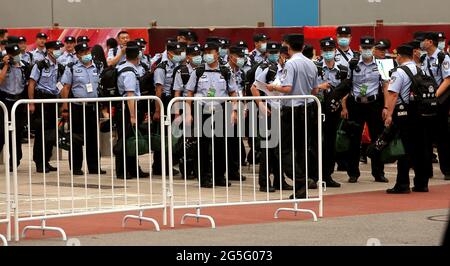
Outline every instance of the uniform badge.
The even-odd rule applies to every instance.
[[[282,79],[286,79],[287,75],[287,69],[284,69],[282,73]]]
[[[77,69],[76,68],[75,73],[82,73],[82,70],[81,69]]]
[[[396,76],[392,76],[389,83],[391,84],[395,84],[393,83],[395,82],[397,77]]]
[[[429,86],[428,90],[429,90],[430,93],[433,93],[434,91],[434,87],[433,86]]]
[[[450,62],[449,61],[445,61],[442,65],[444,69],[445,70],[449,70],[450,68]]]

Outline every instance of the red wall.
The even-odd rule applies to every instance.
[[[312,44],[317,50],[319,47],[319,40],[324,37],[329,36],[335,36],[335,25],[328,27],[296,27],[274,28],[230,28],[208,29],[206,28],[193,30],[199,35],[199,41],[203,43],[207,36],[220,36],[230,38],[233,43],[239,40],[245,40],[250,45],[249,50],[253,49],[253,45],[252,36],[256,33],[264,33],[271,37],[272,40],[281,41],[283,35],[290,33],[301,33],[305,34],[306,42]],[[352,27],[353,37],[352,48],[358,50],[359,38],[364,35],[372,35],[377,39],[386,38],[391,40],[393,48],[404,42],[410,41],[414,31],[444,31],[450,37],[450,25],[412,25],[410,26],[356,26]],[[10,35],[23,35],[27,37],[30,49],[34,49],[34,41],[36,33],[42,31],[47,33],[51,40],[64,40],[65,36],[71,35],[76,37],[82,35],[87,35],[91,40],[91,45],[100,44],[104,47],[107,39],[111,37],[115,37],[121,28],[103,29],[75,29],[9,29]],[[149,40],[149,48],[152,55],[163,50],[166,38],[176,36],[177,29],[162,29],[154,28],[152,29],[129,29],[130,34],[132,39],[142,37]]]

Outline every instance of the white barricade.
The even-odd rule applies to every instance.
[[[168,125],[169,138],[168,143],[169,186],[170,222],[171,227],[175,226],[175,209],[195,209],[196,213],[185,213],[181,220],[181,224],[185,223],[186,218],[208,219],[214,229],[215,222],[213,217],[201,214],[201,209],[230,206],[264,204],[279,204],[292,203],[294,208],[278,208],[273,216],[278,219],[278,213],[282,211],[297,213],[310,213],[317,222],[317,214],[312,210],[299,208],[300,203],[311,202],[318,202],[319,217],[323,217],[323,200],[322,163],[322,112],[319,100],[313,96],[288,96],[266,97],[195,97],[175,98],[169,103],[167,111],[169,120]],[[262,176],[257,173],[260,165],[242,166],[242,141],[244,137],[246,113],[248,117],[250,139],[254,148],[256,139],[261,138],[261,151],[265,150],[265,155],[260,158],[267,170]],[[181,179],[175,179],[172,168],[178,163],[183,175]],[[314,191],[308,189],[308,178],[314,178],[318,185],[318,190]],[[285,176],[291,178],[285,183],[292,186],[292,190],[283,190]],[[272,183],[279,188],[279,192],[269,192]],[[259,108],[272,110],[268,117],[264,112],[258,112]],[[238,169],[230,164],[230,159],[239,164]],[[235,181],[229,183],[232,173]],[[243,181],[243,174],[247,174],[247,180]],[[256,99],[261,102],[258,107],[255,103]],[[253,149],[253,161],[255,161],[255,149]],[[238,148],[229,146],[237,143]],[[287,107],[280,108],[280,103]],[[177,145],[181,140],[184,145]],[[182,155],[184,160],[177,160]],[[237,121],[231,121],[236,117]]]
[[[6,224],[6,237],[0,233],[0,241],[5,247],[7,244],[7,240],[11,241],[11,214],[10,209],[11,205],[10,196],[10,181],[9,158],[9,118],[8,111],[4,103],[0,101],[0,106],[2,114],[3,122],[2,129],[3,127],[3,132],[0,132],[3,135],[4,143],[2,151],[3,157],[2,155],[3,160],[4,172],[0,177],[0,187],[1,185],[0,194],[0,224]]]
[[[28,230],[53,231],[59,232],[64,240],[68,239],[63,228],[47,226],[46,222],[52,219],[91,215],[137,211],[138,215],[126,215],[122,221],[124,227],[128,219],[151,222],[159,232],[159,224],[155,219],[144,216],[144,211],[158,209],[163,211],[163,224],[167,224],[166,181],[165,174],[166,164],[164,156],[161,160],[161,174],[157,176],[152,173],[152,150],[156,149],[165,150],[165,141],[152,145],[152,134],[139,134],[139,132],[149,133],[153,125],[160,129],[161,135],[164,136],[164,119],[154,123],[148,119],[137,119],[136,126],[139,130],[131,130],[129,108],[136,107],[134,118],[142,117],[142,113],[151,113],[151,106],[161,106],[161,117],[164,117],[164,109],[161,101],[157,96],[120,98],[20,100],[14,106],[11,113],[13,134],[12,133],[13,144],[18,137],[15,130],[18,108],[23,107],[28,128],[28,144],[23,144],[23,159],[17,168],[17,150],[14,144],[13,153],[14,162],[13,177],[15,206],[14,210],[15,240],[19,240],[19,225],[25,222],[40,221],[40,226],[27,226],[23,228],[22,238]],[[51,161],[50,165],[57,166],[54,172],[47,172],[45,163],[45,159],[35,168],[33,148],[41,146],[42,158],[46,158],[49,143],[58,149],[65,148],[64,158],[71,158],[63,162],[58,151],[56,155],[56,161]],[[100,108],[106,108],[110,115],[115,111],[115,118],[103,130],[109,131],[109,157],[102,157],[100,153]],[[114,154],[113,149],[113,121],[116,121],[117,131],[122,134],[122,146]],[[74,156],[75,148],[78,155],[82,153],[82,172],[74,173]],[[60,110],[63,104],[67,105],[69,113],[67,122],[69,126],[63,127],[59,114],[65,110]],[[117,161],[115,155],[120,154],[123,160],[123,172],[118,173],[126,178],[118,179],[116,175]],[[35,139],[41,131],[41,143],[34,143],[30,130],[34,124]],[[141,140],[151,146],[147,152],[140,153],[146,146],[140,146]],[[95,145],[96,149],[88,154],[89,144]],[[88,162],[94,165],[99,169],[88,169]],[[93,120],[97,129],[89,128]],[[36,173],[39,165],[42,169],[42,173]],[[100,174],[102,167],[108,174]],[[34,104],[34,113],[29,111]],[[36,116],[45,117],[45,119],[36,119]],[[149,171],[149,177],[143,176]],[[134,156],[130,155],[130,150]]]

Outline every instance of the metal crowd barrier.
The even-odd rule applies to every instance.
[[[186,213],[182,216],[181,224],[185,223],[186,218],[207,219],[211,223],[211,227],[215,229],[215,221],[213,217],[201,214],[201,209],[230,206],[266,204],[293,204],[293,208],[278,208],[273,216],[277,220],[279,212],[310,213],[317,222],[317,216],[314,210],[298,208],[300,204],[307,202],[318,202],[319,217],[323,217],[323,190],[325,185],[322,179],[322,114],[320,101],[315,96],[282,96],[272,97],[262,96],[260,97],[193,97],[175,98],[169,103],[167,111],[169,120],[168,131],[172,137],[168,138],[169,191],[168,195],[170,207],[170,226],[175,228],[175,209],[195,209],[195,213]],[[280,190],[276,193],[263,192],[259,191],[257,167],[254,163],[252,167],[241,165],[242,158],[241,154],[243,147],[239,144],[239,154],[230,154],[228,143],[232,137],[238,137],[240,144],[245,135],[244,112],[248,111],[249,129],[254,148],[257,135],[257,120],[265,126],[259,126],[259,132],[267,132],[263,139],[269,140],[268,131],[268,116],[257,114],[258,107],[254,105],[254,100],[262,100],[267,110],[269,99],[275,105],[283,101],[298,100],[303,102],[304,118],[292,115],[291,123],[292,149],[292,172],[294,176],[292,180],[293,191],[282,191],[282,178],[272,181],[280,183]],[[222,121],[215,123],[214,119],[224,119],[224,130],[218,134],[225,134],[225,150],[224,161],[215,162],[215,138],[210,138],[211,146],[208,162],[201,161],[201,150],[200,143],[206,143],[201,138],[203,131],[209,131],[210,136],[214,136],[216,128]],[[272,172],[279,171],[279,176],[284,177],[285,170],[282,169],[282,153],[281,122],[282,116],[280,111],[276,112],[276,108],[272,108],[271,121],[271,135],[279,136],[277,144],[270,147],[269,141],[262,149],[266,149],[266,154],[269,154],[269,149],[278,154],[279,168]],[[308,178],[305,179],[305,184],[295,184],[295,176],[297,163],[304,163],[305,167],[304,177],[313,177],[312,170],[308,169],[309,164],[318,168],[318,192],[313,192],[308,189]],[[174,179],[172,167],[178,163],[174,159],[174,146],[174,142],[183,141],[183,150],[184,162],[180,160],[180,169],[183,174],[182,179]],[[229,186],[229,174],[228,161],[233,157],[239,156],[239,181],[235,181]],[[220,164],[225,164],[225,186],[218,187],[215,183],[215,168]],[[302,162],[293,150],[296,141],[303,141],[305,152]],[[229,132],[234,132],[234,126],[229,125],[231,118],[231,110],[236,108],[232,101],[237,108],[237,135],[232,136]],[[307,158],[311,148],[308,142],[315,137],[317,141],[317,158]],[[203,188],[200,180],[207,174],[212,175],[212,188]],[[317,136],[308,136],[308,127],[312,122],[317,123]],[[295,190],[303,185],[306,191],[306,198],[296,198]],[[201,173],[201,163],[210,163],[212,167],[210,173]],[[188,178],[187,167],[197,169],[195,175],[198,180]],[[304,121],[304,132],[300,132],[296,132],[294,125],[298,124],[299,119]],[[308,108],[316,108],[317,115],[311,120],[308,116]],[[194,152],[186,152],[188,140],[193,140]],[[206,113],[212,113],[205,126],[200,115]],[[269,169],[269,160],[267,156],[261,159]],[[294,115],[294,107],[291,102],[291,107],[282,111],[290,110]],[[242,181],[245,168],[247,177],[247,181]],[[266,185],[271,180],[267,170]],[[304,139],[298,139],[299,133],[304,134]],[[220,101],[228,103],[223,105],[219,105]],[[191,111],[187,112],[191,106],[187,103],[192,103]],[[253,149],[253,158],[255,158],[255,149]],[[178,136],[178,141],[172,136]],[[188,164],[186,159],[191,159]],[[289,199],[291,193],[293,198]]]
[[[144,211],[160,208],[163,212],[163,224],[167,224],[166,183],[165,173],[166,165],[164,155],[161,161],[162,176],[154,176],[152,172],[152,160],[151,151],[156,145],[152,145],[151,134],[144,135],[150,146],[149,153],[138,156],[138,130],[134,130],[136,149],[136,179],[116,179],[115,172],[116,167],[113,152],[114,141],[113,134],[113,119],[109,124],[110,158],[102,158],[100,152],[99,122],[97,124],[97,147],[98,173],[94,174],[88,173],[87,162],[86,145],[83,149],[83,176],[75,176],[73,172],[73,152],[74,145],[86,144],[86,125],[87,119],[94,119],[100,122],[100,108],[106,108],[111,115],[114,109],[125,110],[125,106],[131,101],[139,105],[143,112],[150,114],[151,104],[159,105],[161,109],[161,117],[164,117],[164,109],[161,101],[157,96],[142,97],[83,99],[67,99],[21,100],[14,105],[11,113],[12,121],[12,139],[14,144],[18,137],[15,130],[16,121],[16,113],[19,106],[25,105],[26,110],[27,138],[28,144],[23,145],[23,160],[18,168],[16,159],[17,149],[13,144],[14,167],[13,172],[14,198],[15,206],[14,210],[15,240],[19,241],[19,228],[23,222],[40,221],[40,226],[24,226],[22,233],[23,238],[29,230],[52,231],[59,232],[64,240],[68,239],[63,228],[47,226],[46,222],[54,219],[101,214],[138,211],[138,215],[126,215],[121,222],[124,228],[128,219],[135,219],[152,223],[159,232],[159,224],[155,219],[144,216]],[[33,140],[30,129],[34,120],[33,115],[30,111],[30,104],[34,104],[36,108],[35,115],[39,111],[44,118],[44,107],[47,111],[53,108],[54,116],[54,121],[45,121],[41,118],[40,125],[43,137],[41,146],[42,150],[42,157],[45,158],[47,141],[55,141],[56,147],[56,161],[50,162],[58,168],[55,172],[44,173],[36,173],[33,161]],[[82,106],[83,124],[82,142],[74,144],[74,133],[72,129],[72,110],[75,105]],[[63,103],[67,103],[69,107],[69,127],[59,128],[61,122],[58,110]],[[61,143],[60,138],[62,134],[70,135],[70,147],[65,151],[59,153]],[[136,128],[144,128],[143,131],[150,132],[152,122],[149,118],[146,123],[137,122]],[[148,179],[139,177],[139,164],[151,174]],[[49,128],[50,123],[55,123],[55,136],[46,134],[45,126]],[[86,107],[95,108],[96,117],[86,117]],[[164,136],[164,118],[154,124],[159,128],[162,136]],[[117,115],[117,124],[125,125],[125,111],[121,115]],[[126,149],[123,148],[124,173],[127,173],[126,164]],[[160,140],[160,150],[165,151],[165,142]],[[107,175],[100,175],[100,167],[107,171]],[[127,136],[125,126],[122,126],[122,134]],[[122,138],[124,148],[126,145],[126,138]],[[65,158],[66,153],[70,159]]]
[[[4,175],[0,179],[4,179],[4,186],[0,191],[0,224],[6,224],[6,237],[0,233],[0,242],[5,246],[7,246],[7,241],[11,240],[11,215],[10,184],[10,180],[9,157],[9,118],[8,111],[4,103],[0,101],[0,107],[2,111],[3,115],[3,132],[0,133],[4,135],[3,158],[4,171]]]

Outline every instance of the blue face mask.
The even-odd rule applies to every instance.
[[[242,58],[238,58],[236,61],[236,65],[240,68],[241,68],[243,67],[245,63],[245,59],[241,57]]]
[[[180,54],[182,60],[180,61],[184,61],[186,58],[186,52],[182,52],[181,55]]]
[[[192,57],[192,61],[191,62],[195,65],[197,66],[201,64],[202,62],[202,57],[199,55],[197,56]]]
[[[333,51],[325,51],[327,52],[323,52],[322,55],[325,60],[326,61],[330,61],[334,59],[335,57],[335,52]]]
[[[228,53],[228,50],[223,48],[219,48],[219,53],[221,57],[225,57]]]
[[[361,54],[363,58],[367,58],[365,59],[371,58],[373,57],[373,53],[371,49],[363,49]]]
[[[208,64],[213,64],[215,62],[214,55],[212,54],[205,54],[203,57],[204,61]]]
[[[181,62],[183,60],[181,55],[173,55],[172,60],[172,62],[177,63]]]
[[[261,46],[259,50],[261,53],[265,53],[267,48],[267,43],[263,43],[262,45],[261,43]]]
[[[442,51],[446,50],[445,49],[445,45],[446,47],[445,41],[442,41],[438,43],[438,49],[440,49]]]
[[[62,51],[60,50],[54,50],[53,53],[54,58],[57,59],[62,55]]]
[[[273,63],[277,63],[279,59],[279,56],[281,55],[277,54],[269,54],[268,56],[268,60]]]
[[[86,64],[92,61],[92,54],[88,54],[81,57],[81,62],[84,64]]]
[[[350,44],[350,38],[339,38],[338,41],[339,46],[346,47],[348,47]]]

